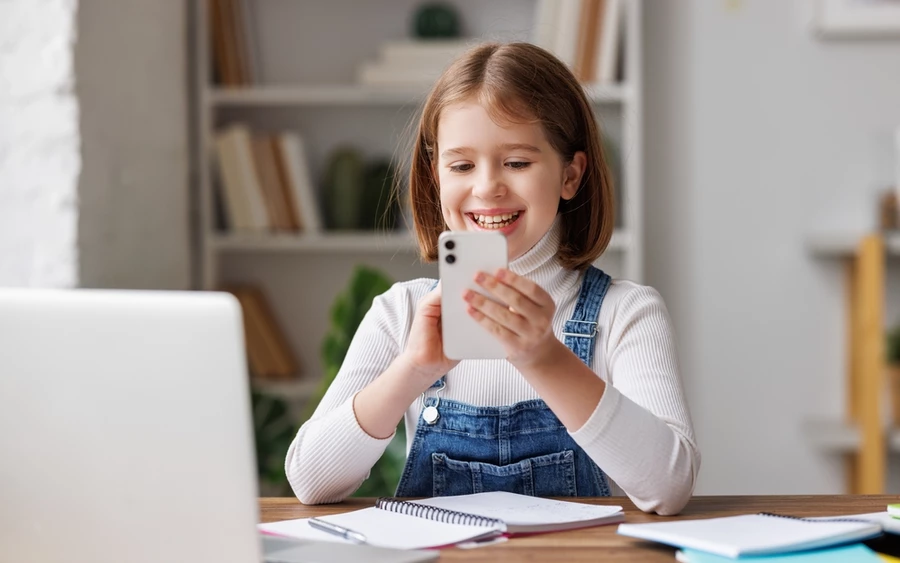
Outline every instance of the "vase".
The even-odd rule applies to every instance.
[[[361,154],[355,148],[343,146],[334,150],[328,161],[325,177],[325,198],[328,228],[334,230],[355,230],[360,228],[360,220],[364,180],[363,160]]]

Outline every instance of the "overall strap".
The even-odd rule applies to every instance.
[[[598,330],[598,319],[601,306],[610,284],[611,280],[610,276],[594,266],[589,266],[584,275],[579,295],[571,318],[565,323],[563,333],[565,345],[575,353],[587,366],[591,368],[595,345],[595,341]]]

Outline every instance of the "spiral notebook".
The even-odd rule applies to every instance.
[[[822,519],[797,518],[765,513],[724,517],[639,524],[620,524],[617,533],[632,537],[658,542],[682,548],[694,549],[731,558],[780,554],[831,546],[872,538],[882,533],[882,527],[877,523],[862,519],[844,518]]]
[[[406,549],[418,549],[449,546],[471,542],[489,541],[507,535],[556,531],[621,522],[625,518],[620,506],[604,506],[554,500],[502,492],[489,492],[466,495],[441,497],[420,500],[404,500],[393,498],[379,498],[375,507],[322,517],[320,519],[364,535],[369,545]],[[347,540],[311,527],[307,518],[260,524],[259,529],[267,533],[291,537],[343,542]]]

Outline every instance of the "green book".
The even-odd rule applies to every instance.
[[[900,519],[900,504],[888,504],[887,507],[887,511],[890,516],[894,518]]]

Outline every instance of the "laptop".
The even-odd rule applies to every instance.
[[[437,552],[411,552],[354,545],[264,537],[255,528],[259,520],[256,470],[241,311],[235,299],[226,293],[165,291],[0,289],[0,557],[1,561],[114,563],[211,562],[219,563],[337,561],[430,561],[438,558]]]

